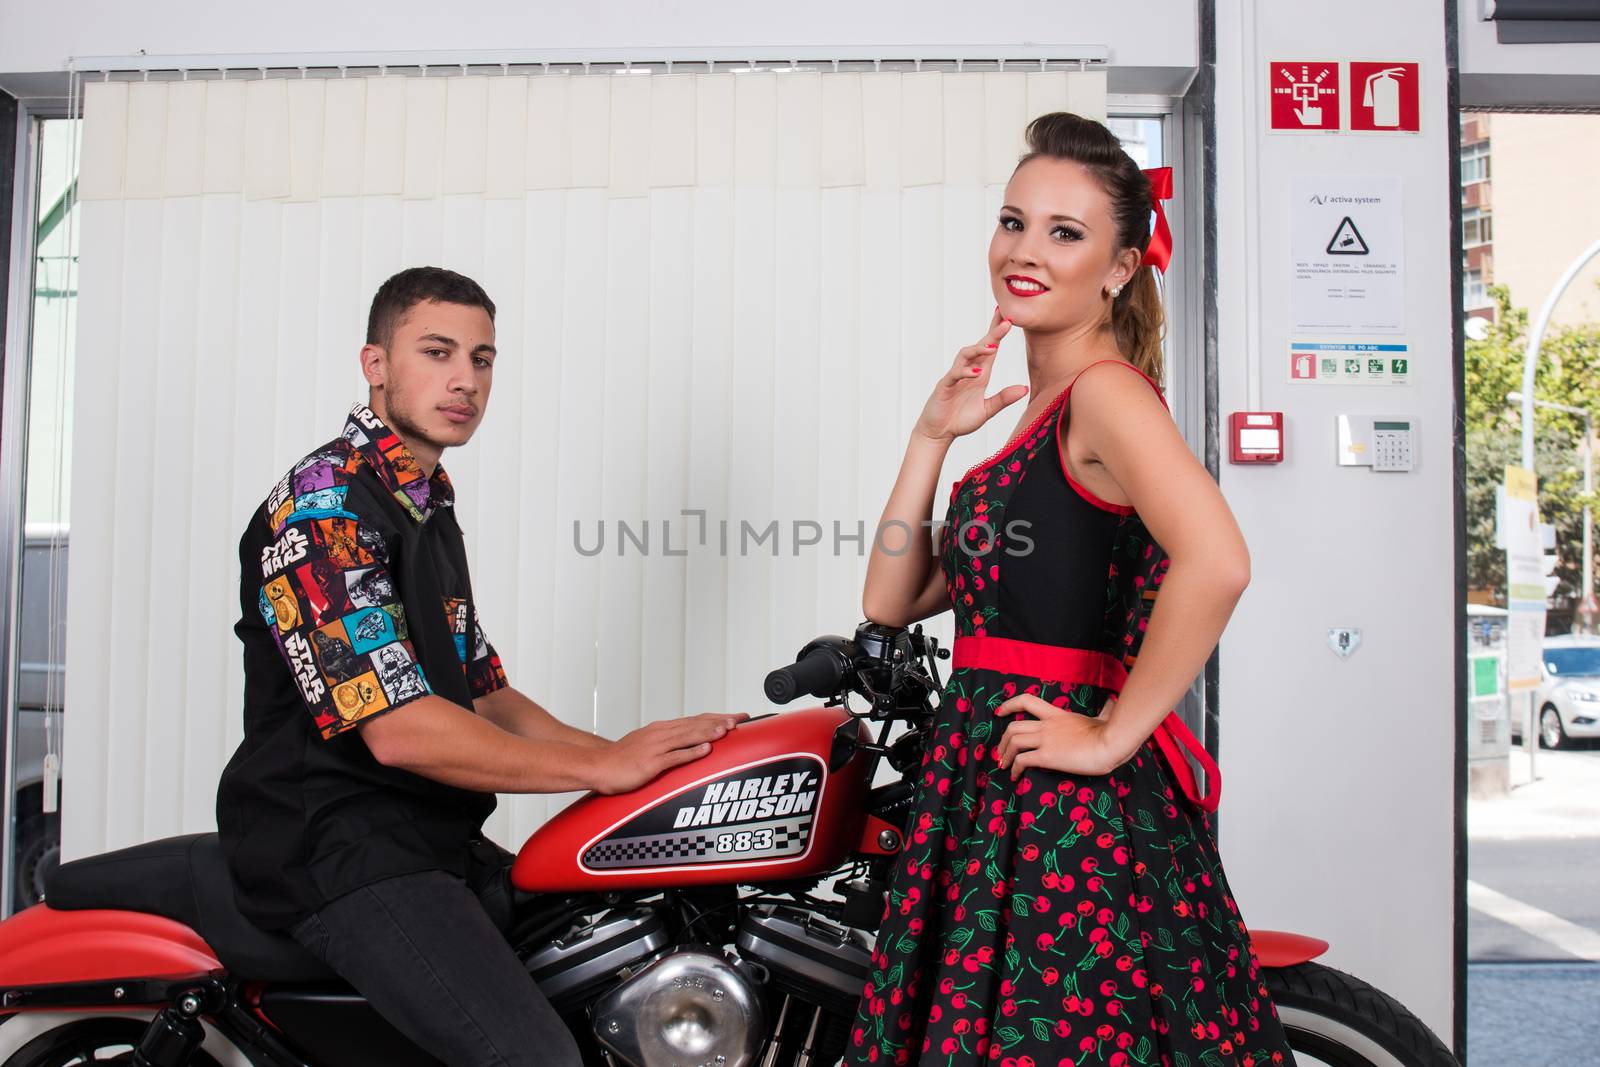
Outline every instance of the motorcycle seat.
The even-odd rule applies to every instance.
[[[214,951],[219,961],[237,977],[270,982],[334,981],[338,976],[290,936],[257,927],[237,909],[230,874],[216,833],[167,838],[63,864],[46,877],[46,905],[57,910],[119,909],[160,915],[193,928]]]

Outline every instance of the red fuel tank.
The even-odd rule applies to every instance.
[[[745,723],[716,743],[707,757],[673,769],[634,793],[611,796],[588,794],[550,820],[524,843],[513,868],[512,883],[527,892],[601,891],[774,881],[819,875],[835,869],[860,842],[865,823],[866,759],[858,752],[836,770],[829,770],[837,734],[866,741],[867,726],[841,709],[818,707],[773,715]]]

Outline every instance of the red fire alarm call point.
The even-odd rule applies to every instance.
[[[1230,414],[1230,460],[1234,463],[1280,463],[1284,459],[1283,417],[1282,412],[1235,412]]]

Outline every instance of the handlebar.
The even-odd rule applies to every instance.
[[[886,759],[895,770],[908,775],[921,761],[922,746],[932,727],[936,694],[942,689],[936,662],[951,655],[918,625],[910,629],[875,624],[869,620],[859,624],[851,640],[831,634],[816,638],[800,650],[793,663],[769,672],[764,683],[765,694],[775,703],[787,703],[804,694],[825,698],[828,707],[841,706],[851,714],[836,731],[830,765],[835,771],[859,753],[867,754],[869,781],[878,759]],[[861,718],[882,724],[876,742],[857,736]],[[870,706],[861,712],[849,707],[850,693],[865,698]],[[897,723],[908,723],[911,728],[890,744],[890,732]]]
[[[764,690],[770,702],[785,704],[804,694],[820,697],[831,696],[839,689],[847,664],[826,648],[814,648],[795,663],[772,671],[765,679]]]
[[[797,655],[795,663],[772,671],[765,680],[764,689],[769,699],[776,703],[787,703],[802,695],[826,698],[836,696],[848,681],[847,676],[858,666],[863,651],[857,642],[835,635],[823,635],[809,642]]]
[[[931,636],[924,635],[920,625],[911,630],[865,622],[858,626],[852,640],[834,635],[819,636],[800,650],[794,663],[772,671],[765,679],[764,690],[769,700],[782,705],[804,694],[843,704],[846,694],[853,692],[870,700],[872,718],[904,718],[926,709],[929,696],[940,688],[935,660],[949,656]]]

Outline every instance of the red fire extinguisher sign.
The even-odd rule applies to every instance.
[[[1420,128],[1420,105],[1419,64],[1415,62],[1350,61],[1349,65],[1350,117],[1350,130],[1374,132],[1418,132]]]

